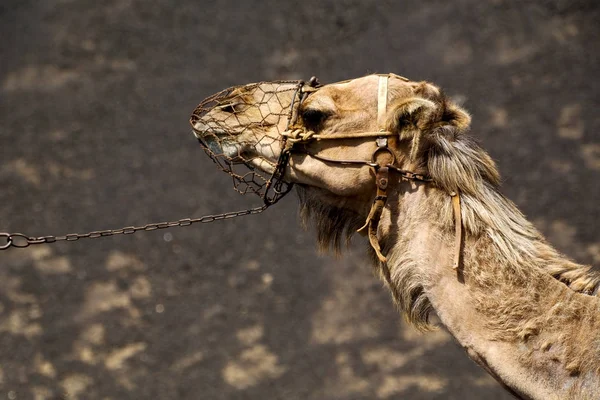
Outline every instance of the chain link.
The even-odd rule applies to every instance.
[[[182,227],[189,226],[195,223],[208,223],[221,220],[230,219],[246,215],[259,214],[268,208],[269,204],[263,206],[245,210],[205,216],[194,218],[186,218],[168,222],[151,223],[141,226],[129,226],[117,229],[92,231],[84,234],[72,233],[60,236],[54,236],[52,235],[37,237],[28,236],[21,233],[12,233],[0,232],[0,250],[5,250],[11,247],[18,248],[25,248],[35,244],[52,243],[60,241],[76,241],[80,239],[88,238],[92,239],[117,235],[126,235],[135,233],[139,231],[151,231],[175,227]]]

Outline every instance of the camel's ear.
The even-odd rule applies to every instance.
[[[439,187],[451,192],[459,190],[465,193],[475,193],[477,184],[483,179],[494,186],[499,185],[500,178],[494,163],[487,153],[466,133],[469,129],[471,118],[467,112],[446,98],[434,85],[422,84],[413,91],[416,96],[401,100],[392,105],[394,112],[389,127],[391,131],[398,133],[400,139],[410,142],[409,160],[427,167],[428,172]]]
[[[456,136],[468,130],[471,119],[467,112],[449,101],[432,85],[426,85],[432,88],[423,93],[430,98],[416,96],[402,100],[392,106],[394,111],[391,123],[391,129],[399,134],[401,140],[411,140],[410,160],[415,160],[425,150],[425,146],[436,140],[444,138],[448,140],[454,140]]]
[[[426,148],[427,155],[423,160],[427,166],[427,170],[438,186],[448,192],[461,192],[466,194],[475,195],[479,192],[481,183],[484,182],[495,187],[500,186],[500,176],[494,162],[487,152],[481,148],[478,144],[470,135],[464,134],[468,130],[470,119],[469,115],[457,106],[453,104],[446,104],[443,122],[425,135],[427,143]]]
[[[410,160],[414,160],[417,156],[419,149],[423,123],[430,120],[432,115],[435,111],[436,105],[432,101],[418,97],[406,99],[394,105],[394,110],[392,122],[392,127],[393,131],[398,132],[400,139],[404,140],[406,139],[411,140]]]

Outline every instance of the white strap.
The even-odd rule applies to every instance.
[[[387,108],[388,83],[389,75],[379,76],[378,93],[378,114],[377,118],[378,130],[385,131],[385,116]]]

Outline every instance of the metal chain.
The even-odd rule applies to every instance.
[[[260,213],[275,203],[291,190],[292,184],[282,180],[290,155],[289,149],[284,148],[273,173],[266,186],[265,192],[262,197],[264,202],[263,206],[245,210],[205,216],[197,218],[186,218],[175,221],[168,222],[152,223],[141,226],[131,226],[115,229],[94,231],[83,234],[73,233],[61,236],[52,236],[54,235],[35,237],[19,233],[0,232],[0,251],[10,248],[25,248],[32,245],[62,241],[75,241],[86,238],[92,239],[116,235],[126,235],[135,233],[139,231],[150,231],[174,227],[182,227],[191,225],[195,223],[206,223]],[[296,83],[295,92],[290,107],[290,111],[286,114],[288,118],[287,130],[298,118],[297,107],[309,94],[302,91],[306,83],[302,81],[283,81],[279,83]],[[230,89],[225,90],[210,97],[201,103],[212,102]],[[312,77],[308,84],[312,89],[320,85],[316,78]],[[300,93],[300,98],[295,101]],[[198,117],[194,114],[192,118]]]
[[[186,218],[169,222],[151,223],[141,226],[129,226],[118,229],[102,230],[89,232],[84,234],[72,233],[66,235],[58,236],[49,235],[49,236],[34,237],[19,233],[12,233],[0,232],[0,244],[2,240],[6,242],[0,245],[0,250],[5,250],[11,247],[18,248],[25,248],[35,244],[52,243],[60,241],[76,241],[80,239],[88,238],[92,239],[116,235],[126,235],[135,233],[139,231],[150,231],[168,228],[189,226],[195,223],[208,223],[216,221],[234,218],[247,215],[258,214],[267,209],[269,205],[265,204],[263,206],[245,210],[205,216],[194,218]]]

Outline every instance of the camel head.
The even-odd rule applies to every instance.
[[[228,89],[203,101],[194,112],[191,121],[195,134],[211,157],[235,179],[239,191],[264,192],[266,184],[285,158],[280,176],[284,181],[298,185],[302,203],[320,211],[321,220],[329,220],[332,226],[354,228],[363,224],[372,207],[377,167],[386,165],[431,177],[437,187],[448,192],[472,190],[474,174],[496,184],[499,179],[493,161],[478,147],[466,142],[465,149],[475,149],[465,171],[465,163],[456,162],[453,151],[458,143],[465,140],[471,117],[466,112],[446,98],[436,86],[426,82],[414,82],[394,74],[370,76],[321,86],[314,81],[310,85],[292,81],[257,83]],[[395,180],[392,172],[388,183],[391,188],[401,184],[402,176]],[[238,166],[249,168],[251,172],[235,172]]]

